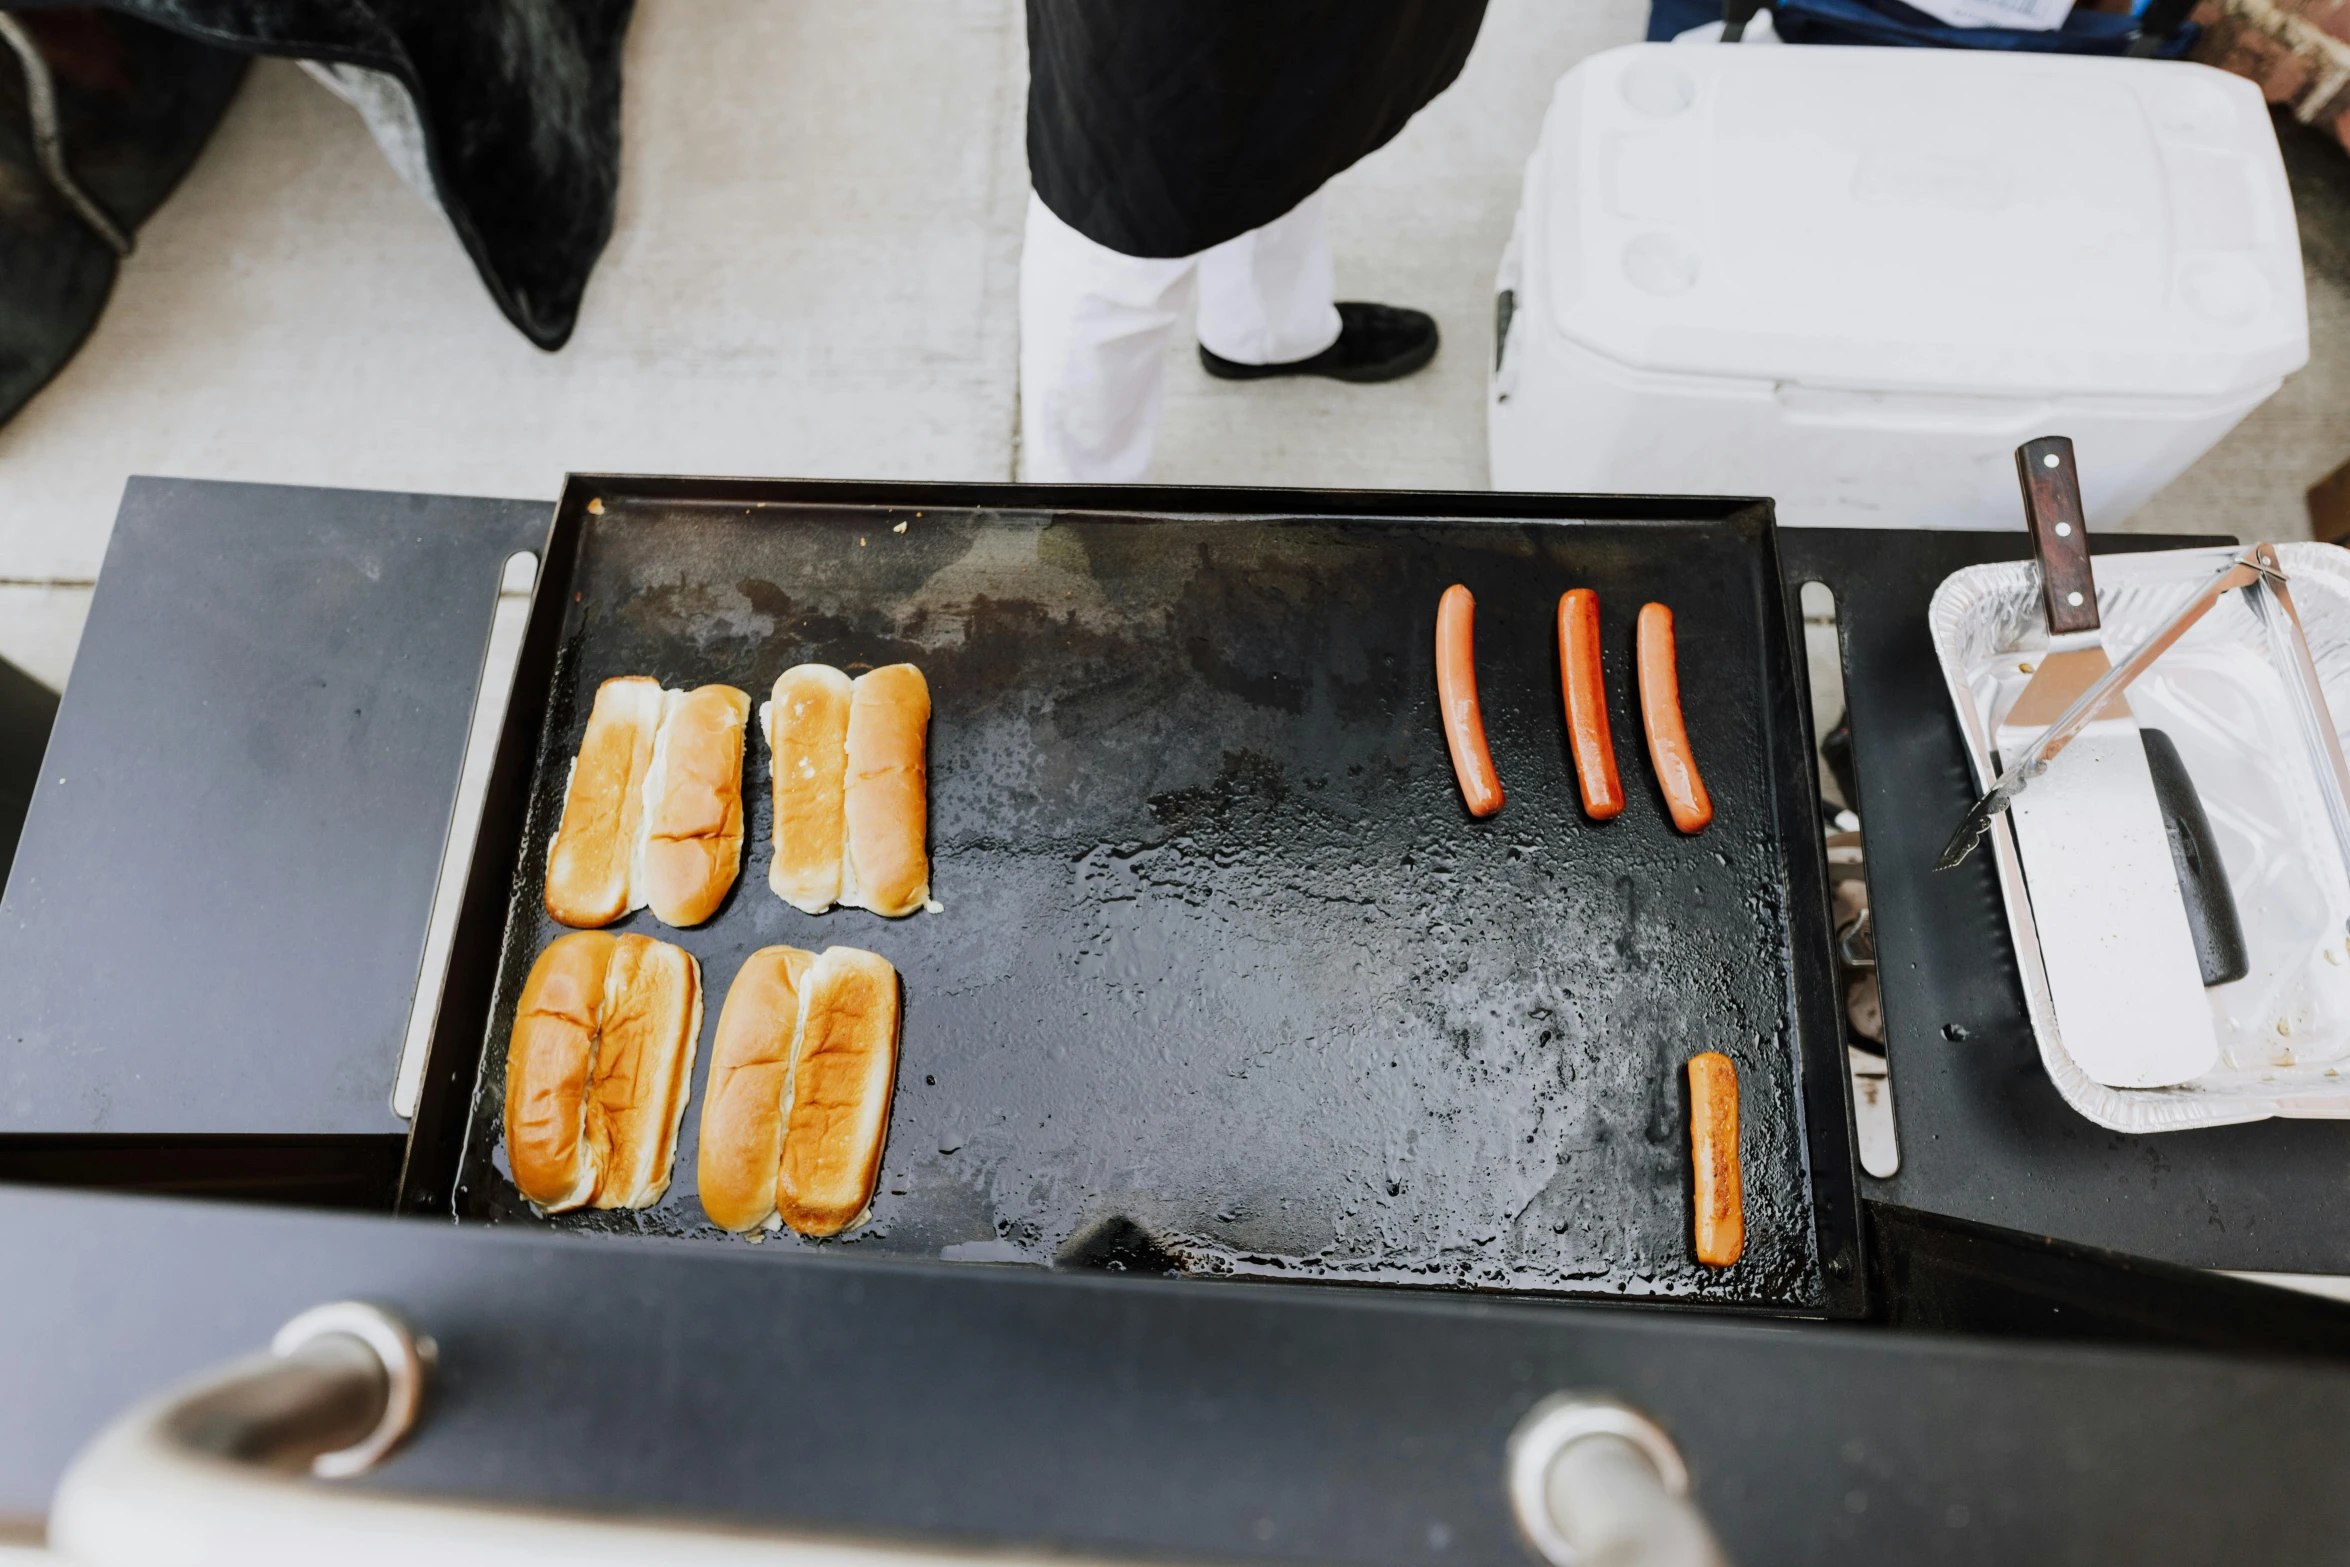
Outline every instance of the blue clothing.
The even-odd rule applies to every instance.
[[[1955,28],[1899,0],[1778,0],[1773,20],[1778,34],[1789,43],[1966,48],[2037,52],[2118,55],[2125,53],[2139,27],[2135,17],[2075,9],[2058,30],[2037,32],[1998,28]],[[1650,41],[1664,41],[1722,15],[1720,0],[1653,0],[1647,36]],[[2182,58],[2200,33],[2191,23],[2165,39],[2153,57],[2169,59]]]

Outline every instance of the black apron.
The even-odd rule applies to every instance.
[[[1480,26],[1486,0],[1027,0],[1030,63],[1028,151],[1033,186],[1048,208],[1077,231],[1115,251],[1144,258],[1194,254],[1283,215],[1337,174],[1386,142],[1458,74]]]

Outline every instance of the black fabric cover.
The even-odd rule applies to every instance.
[[[247,59],[135,21],[87,9],[28,11],[19,17],[50,68],[68,164],[78,184],[121,230],[134,231],[164,201],[197,156],[241,83]],[[0,424],[8,419],[63,367],[94,327],[117,275],[117,256],[55,189],[38,164],[30,130],[26,87],[15,52],[0,45]],[[0,819],[9,810],[0,788]]]
[[[241,51],[359,65],[388,73],[408,88],[425,131],[430,165],[444,211],[501,310],[523,334],[542,349],[560,348],[572,332],[588,276],[611,232],[618,175],[622,44],[635,0],[109,0],[110,7],[194,38]]]
[[[1481,24],[1486,0],[1027,0],[1031,76],[1027,133],[1031,178],[1043,202],[1068,225],[1107,248],[1138,257],[1178,257],[1197,252],[1276,219],[1392,136],[1459,73]]]

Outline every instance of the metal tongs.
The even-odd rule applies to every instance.
[[[1968,811],[1943,849],[1935,869],[1948,870],[1964,861],[1999,815],[2116,696],[2149,668],[2229,591],[2244,587],[2264,628],[2316,771],[2327,814],[2346,873],[2350,873],[2350,774],[2287,583],[2288,579],[2271,544],[2246,547],[2159,630],[2088,689],[2012,761]]]
[[[2300,619],[2272,545],[2263,543],[2251,549],[2262,575],[2261,590],[2250,597],[2269,640],[2272,659],[2278,667],[2317,777],[2327,819],[2346,873],[2350,875],[2350,771]]]

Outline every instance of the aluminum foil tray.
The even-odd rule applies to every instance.
[[[2143,725],[2164,729],[2178,746],[2210,819],[2244,924],[2251,965],[2246,979],[2207,990],[2221,1045],[2221,1065],[2186,1084],[2160,1089],[2112,1089],[2091,1080],[2067,1052],[2045,972],[2023,869],[2006,815],[1996,817],[1989,835],[2031,1019],[2045,1068],[2070,1106],[2098,1125],[2130,1133],[2170,1131],[2275,1117],[2350,1118],[2350,948],[2344,944],[2350,887],[2329,830],[2315,767],[2298,729],[2263,626],[2241,592],[2231,593],[2130,689],[2130,703]],[[2036,564],[2012,561],[1966,568],[1945,579],[1929,607],[1930,630],[1980,789],[1997,775],[1990,739],[2029,679],[2028,665],[2048,641]],[[2226,548],[2097,557],[2098,601],[2109,652],[2118,656],[2158,628],[2237,553]],[[2350,715],[2350,552],[2326,544],[2278,545],[2330,711]]]

